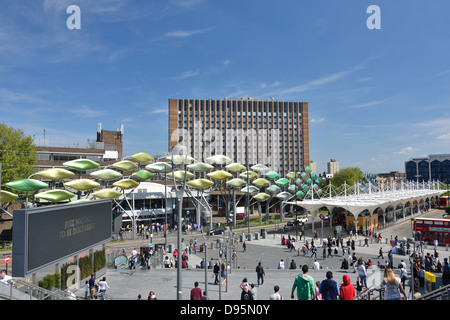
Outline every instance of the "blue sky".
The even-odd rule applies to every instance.
[[[450,1],[315,0],[276,0],[166,0],[155,1],[123,0],[71,1],[61,0],[0,0],[0,122],[21,129],[39,142],[46,138],[52,146],[85,146],[87,139],[94,140],[99,121],[105,130],[115,130],[124,123],[124,155],[143,152],[155,155],[168,151],[168,98],[216,99],[248,97],[277,99],[283,101],[305,101],[309,102],[311,159],[317,163],[319,172],[326,170],[326,162],[333,158],[340,162],[340,168],[356,166],[369,173],[396,171],[404,172],[404,160],[436,153],[450,153],[450,17]],[[69,5],[78,5],[81,11],[81,29],[68,30],[66,22],[71,15],[66,12]],[[371,4],[380,7],[381,29],[370,30],[365,23],[371,15],[365,11]]]

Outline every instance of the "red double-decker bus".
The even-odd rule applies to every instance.
[[[413,230],[415,231],[415,240],[427,242],[433,244],[434,240],[438,240],[438,245],[446,244],[450,244],[450,219],[434,218],[415,218]]]
[[[450,206],[450,197],[448,196],[441,196],[440,198],[439,196],[438,203],[438,208],[441,209],[445,209],[445,207]]]

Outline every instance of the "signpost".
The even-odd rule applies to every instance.
[[[6,255],[5,258],[5,266],[6,264],[5,269],[7,275],[8,273],[8,264],[10,261],[10,259],[8,255]]]

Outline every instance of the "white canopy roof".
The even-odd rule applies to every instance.
[[[439,196],[444,191],[433,189],[402,189],[400,190],[371,192],[367,193],[361,193],[342,196],[320,198],[314,199],[314,195],[311,199],[307,199],[300,201],[290,201],[285,204],[293,204],[304,208],[311,212],[313,212],[323,207],[327,207],[330,211],[335,207],[342,207],[351,213],[356,217],[365,210],[368,210],[371,215],[376,208],[381,208],[384,210],[390,206],[396,207],[398,204],[403,206],[410,202],[412,203],[416,201],[426,200],[428,198]]]

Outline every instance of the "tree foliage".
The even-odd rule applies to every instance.
[[[1,175],[1,184],[3,185],[8,182],[28,178],[33,173],[37,159],[37,154],[34,142],[31,136],[26,136],[22,130],[13,128],[1,123],[0,124],[0,160],[2,172]]]
[[[341,186],[345,183],[348,185],[353,185],[360,182],[364,180],[364,175],[361,169],[356,167],[348,167],[350,168],[345,168],[340,170],[335,174],[334,175],[331,181],[333,185],[337,186]]]

